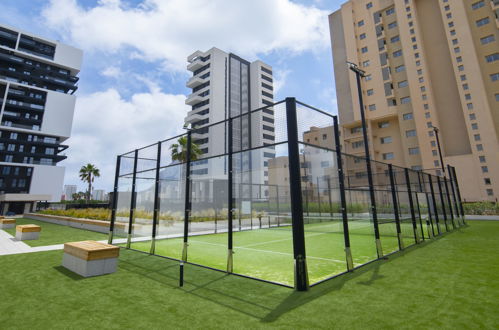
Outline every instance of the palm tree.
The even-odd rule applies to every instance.
[[[179,137],[178,141],[170,146],[172,160],[175,160],[181,162],[187,162],[187,138],[188,137],[184,136],[180,138]],[[201,150],[197,144],[193,142],[191,142],[190,160],[193,161],[197,160],[202,154]]]
[[[87,165],[81,167],[79,174],[81,180],[88,183],[87,201],[90,201],[92,187],[92,183],[93,183],[95,177],[100,177],[100,173],[99,169],[92,164],[88,163]]]

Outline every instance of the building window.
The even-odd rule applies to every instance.
[[[485,185],[491,185],[491,179],[489,178],[484,178],[484,181]]]
[[[425,86],[421,86],[420,89],[421,92],[426,92],[426,87]]]
[[[372,111],[376,110],[376,105],[374,104],[370,104],[368,107],[369,110]]]
[[[398,50],[394,52],[393,51],[393,56],[394,58],[402,56],[402,50]]]
[[[458,71],[464,71],[464,66],[463,65],[459,65],[458,67]]]
[[[481,137],[480,134],[475,134],[474,136],[474,140],[477,141],[481,141]]]
[[[466,81],[467,79],[466,75],[461,75],[460,78],[461,81]]]
[[[488,167],[486,166],[481,166],[482,173],[488,173],[489,171],[488,172]]]
[[[478,124],[476,123],[472,123],[471,128],[472,126],[472,130],[478,130]]]
[[[391,29],[397,27],[397,22],[393,22],[388,24],[388,29]]]
[[[472,103],[467,103],[467,109],[469,110],[473,110],[473,108],[474,108]]]
[[[476,21],[476,26],[479,27],[483,26],[489,23],[490,21],[489,17],[486,17]]]
[[[359,35],[360,40],[362,40],[366,38],[366,33],[363,33]]]
[[[432,130],[433,131],[428,131],[428,135],[429,137],[433,137],[434,135],[434,131]]]
[[[387,144],[392,143],[392,137],[388,136],[389,137],[384,137],[380,138],[381,144]]]
[[[432,155],[436,157],[437,155],[438,157],[438,153],[437,150],[432,150]]]
[[[405,81],[398,82],[398,87],[400,88],[409,86],[408,85],[408,84],[407,80],[403,80]]]
[[[479,162],[481,163],[485,163],[486,161],[486,160],[485,156],[479,156]]]
[[[495,94],[495,99],[498,103],[499,101],[499,94]]]
[[[460,47],[455,47],[454,50],[455,53],[460,53]]]
[[[494,189],[486,189],[486,192],[488,196],[493,196],[494,195],[493,190]]]
[[[387,121],[383,121],[378,123],[378,128],[385,128],[389,127],[389,122]]]
[[[418,81],[421,83],[425,82],[424,81],[424,78],[423,77],[419,77]]]
[[[364,146],[364,142],[362,141],[354,141],[356,142],[352,142],[352,148],[355,149],[360,148]]]
[[[449,29],[450,28],[454,27],[454,23],[453,22],[449,22],[448,25]]]
[[[418,136],[417,135],[416,130],[412,129],[413,130],[407,130],[406,132],[406,136],[407,138],[412,137]]]
[[[407,149],[409,150],[409,154],[412,155],[418,155],[420,153],[419,148],[420,147],[415,147]]]
[[[432,122],[427,122],[427,127],[429,128],[433,128]]]
[[[360,20],[362,21],[359,21],[357,25],[359,26],[357,27],[360,27],[364,25],[364,23],[365,25],[364,20]]]
[[[462,86],[463,90],[468,90],[469,88],[468,84],[463,84]]]
[[[471,100],[471,94],[465,94],[465,99],[467,100]]]
[[[484,45],[495,41],[495,39],[494,35],[489,35],[480,39],[481,44],[483,44]]]
[[[362,47],[361,50],[362,53],[367,53],[368,51],[368,47]]]
[[[499,60],[499,53],[494,53],[496,54],[487,55],[485,58],[488,63],[491,63]]]
[[[390,160],[394,159],[394,155],[393,152],[388,152],[390,153],[383,153],[382,158],[383,156],[383,160]]]
[[[367,60],[363,62],[363,67],[368,67],[370,65],[370,61],[368,60]]]
[[[410,29],[410,34],[414,34],[415,33],[414,29]],[[409,22],[411,23],[413,22]],[[412,24],[410,24],[410,25],[411,25]]]
[[[368,81],[372,80],[372,75],[370,74],[365,76],[365,80]]]
[[[395,36],[390,39],[391,43],[394,43],[400,41],[400,37],[398,35],[396,36]]]
[[[446,16],[447,19],[451,19],[452,18],[452,14],[451,13],[447,13]]]
[[[361,132],[362,132],[362,126],[356,126],[358,127],[354,127],[350,129],[351,134],[357,134]]]
[[[456,31],[455,30],[451,30],[450,33],[451,36],[455,36],[456,35]]]
[[[476,120],[476,115],[473,113],[469,115],[470,120]]]
[[[6,155],[5,157],[5,161],[8,162],[12,162],[13,160],[13,155]]]
[[[367,89],[367,96],[370,96],[374,94],[374,90],[373,89],[369,89],[368,91]]]
[[[395,67],[395,71],[397,72],[401,72],[405,71],[405,67],[404,65],[400,65],[400,66]]]
[[[426,103],[424,104],[423,105],[425,110],[428,110],[429,109],[429,105]],[[427,118],[429,118],[430,114],[428,111],[426,114],[425,112],[426,119]],[[426,115],[427,114],[427,117]]]
[[[387,10],[386,10],[385,14],[386,12],[386,15],[390,15],[395,13],[395,8],[393,7],[391,8]]]
[[[401,104],[407,104],[411,102],[411,98],[408,96],[409,97],[404,97],[400,99]]]
[[[495,73],[490,75],[492,81],[495,82],[493,81],[498,81],[499,79],[499,73]]]
[[[476,145],[477,151],[483,151],[483,145],[482,144],[478,144]]]
[[[440,162],[438,160],[434,160],[434,165],[435,167],[439,167],[440,166]],[[440,170],[437,170],[437,174],[439,171]]]
[[[368,9],[372,8],[373,5],[372,2],[370,2],[366,4],[366,9]]]
[[[419,60],[416,61],[416,66],[420,66],[421,65],[421,61]]]
[[[484,5],[484,0],[483,0],[476,2],[472,4],[472,9],[475,10],[480,8],[484,6],[485,4]]]
[[[413,119],[413,114],[411,113],[405,113],[407,114],[403,114],[403,120],[408,120]]]

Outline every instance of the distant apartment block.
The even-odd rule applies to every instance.
[[[485,0],[349,0],[329,17],[340,122],[342,126],[342,143],[346,153],[364,155],[360,115],[355,76],[347,67],[346,61],[356,62],[367,75],[362,81],[362,89],[368,126],[370,148],[374,159],[418,170],[423,169],[439,174],[441,165],[434,127],[438,129],[444,163],[456,167],[463,197],[466,201],[497,200],[499,194],[499,1]]]
[[[107,196],[105,192],[105,190],[101,189],[93,189],[92,194],[92,199],[94,200],[101,201],[105,201],[107,200]]]
[[[193,90],[186,100],[186,104],[190,105],[191,109],[184,120],[194,128],[202,128],[229,118],[233,118],[232,140],[233,162],[235,181],[241,184],[241,196],[253,195],[253,187],[266,184],[268,180],[268,171],[257,169],[268,168],[268,160],[275,156],[275,151],[271,148],[263,148],[249,152],[238,153],[238,151],[247,149],[251,146],[273,144],[275,140],[274,115],[272,108],[265,109],[255,114],[244,116],[252,110],[273,104],[273,84],[272,67],[258,60],[251,63],[234,54],[225,52],[214,47],[205,52],[197,51],[189,56],[187,69],[192,72],[192,77],[188,81],[186,86]],[[203,153],[202,158],[206,158],[216,155],[220,155],[228,152],[228,136],[225,125],[198,130],[193,133],[193,141],[199,146]],[[213,178],[222,177],[227,174],[227,166],[224,159],[220,159],[218,163],[214,161],[202,160],[193,163],[192,173],[201,177],[205,175]]]
[[[75,103],[74,93],[77,89],[78,76],[82,59],[82,51],[67,45],[39,37],[4,25],[0,25],[0,205],[0,213],[5,214],[6,212],[21,213],[31,210],[37,201],[60,201],[65,168],[56,165],[67,157],[62,152],[69,147],[63,143],[70,137]]]
[[[74,200],[73,195],[77,193],[77,186],[75,185],[64,185],[64,190],[63,197],[64,195],[64,200]]]

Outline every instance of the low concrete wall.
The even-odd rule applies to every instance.
[[[75,218],[60,216],[49,215],[32,213],[23,214],[25,218],[26,218],[67,226],[108,234],[109,230],[110,223],[111,222],[107,221],[88,219]],[[126,225],[119,223],[115,223],[115,233],[122,234],[126,234]]]
[[[499,221],[499,215],[465,215],[465,220],[486,220]]]

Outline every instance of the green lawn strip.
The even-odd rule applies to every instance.
[[[108,235],[101,233],[51,223],[31,219],[21,218],[16,218],[16,225],[33,224],[40,226],[41,228],[40,236],[38,240],[27,240],[23,242],[33,247],[60,244],[68,242],[87,240],[103,240],[107,239]],[[4,230],[15,237],[16,228],[12,228],[10,229],[6,229]]]
[[[312,288],[309,292],[297,292],[281,287],[188,265],[185,270],[185,287],[178,288],[178,263],[166,259],[128,250],[121,250],[118,273],[85,279],[60,268],[62,251],[55,251],[15,255],[0,256],[0,268],[2,272],[0,309],[9,312],[0,314],[1,328],[100,329],[146,328],[154,329],[175,328],[203,329],[237,328],[337,328],[341,329],[428,328],[483,328],[493,329],[499,327],[499,283],[496,278],[499,271],[499,222],[470,221],[468,227],[392,256]]]

